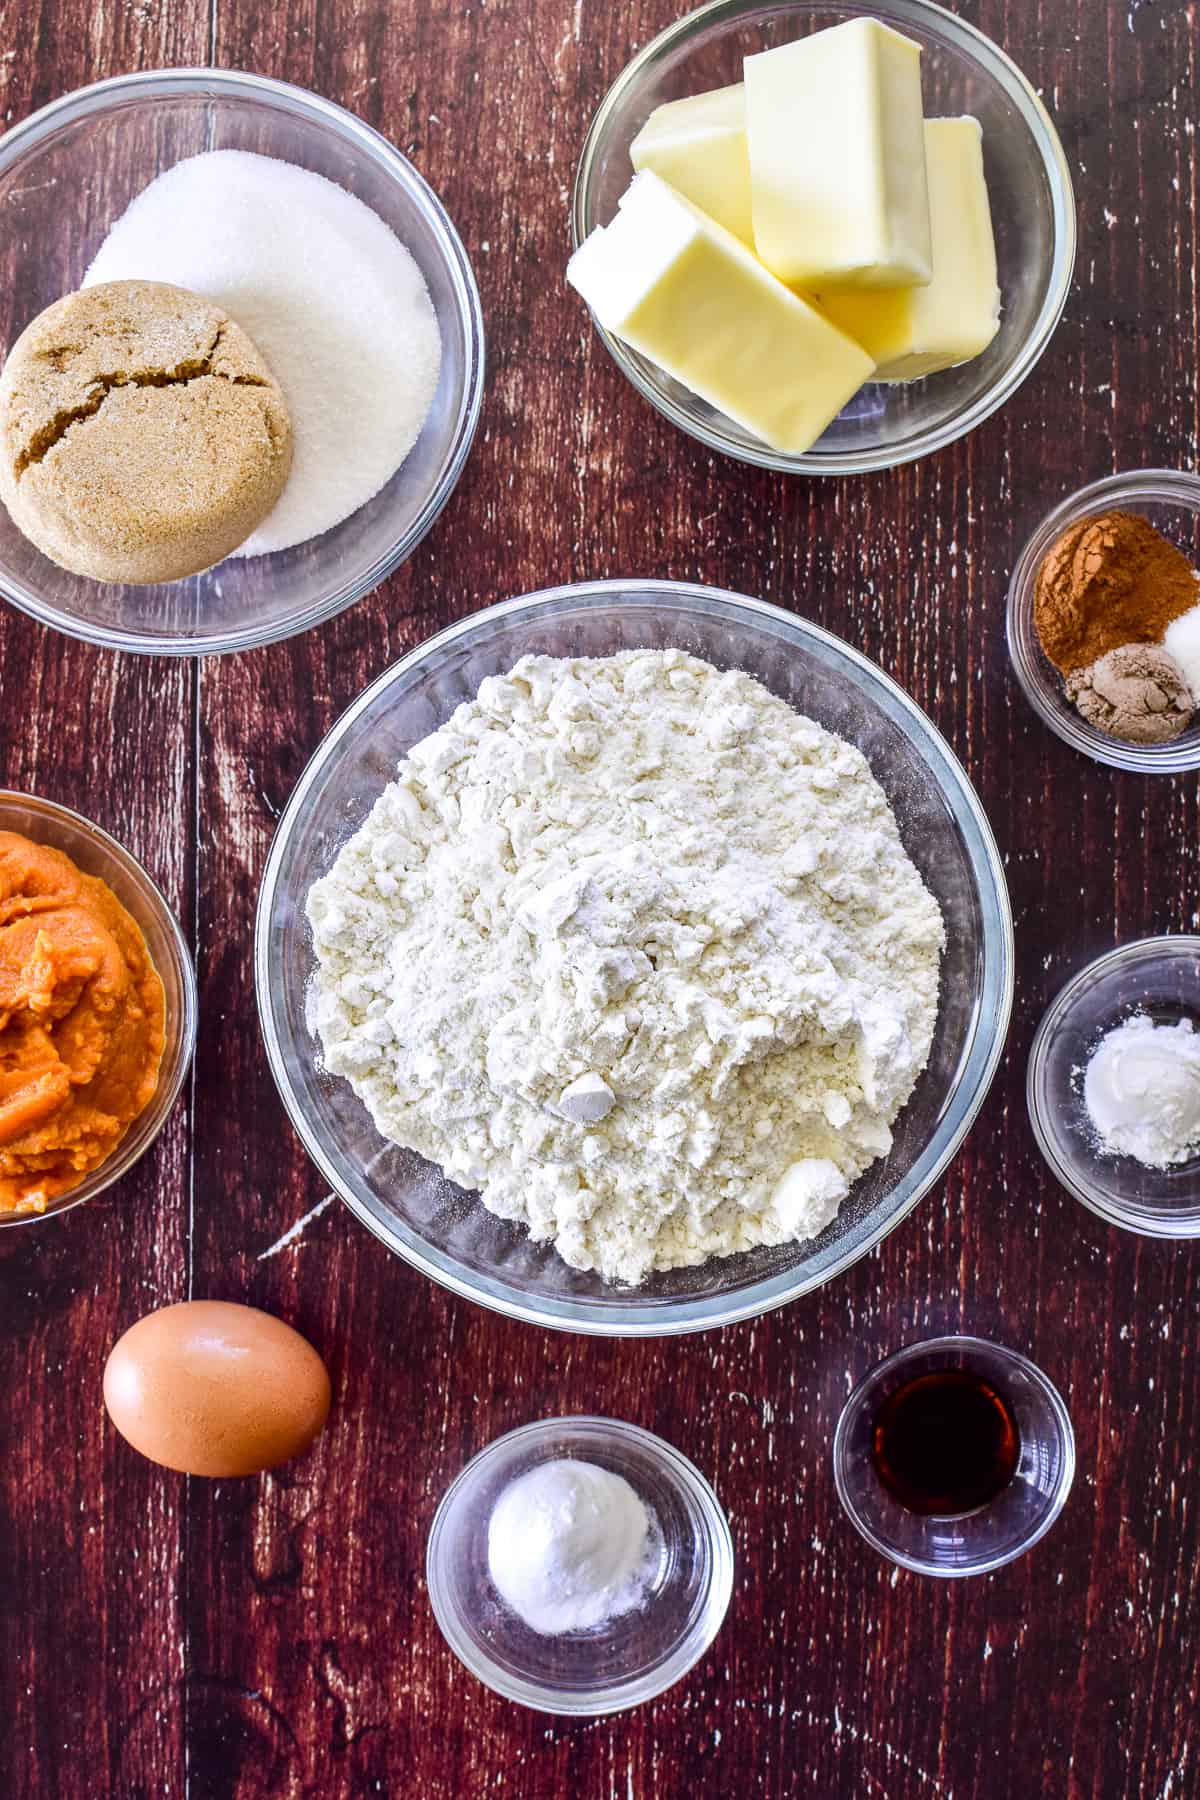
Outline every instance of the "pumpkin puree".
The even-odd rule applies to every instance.
[[[0,1212],[43,1212],[49,1202],[77,1185],[113,1151],[156,1090],[164,1039],[164,993],[139,927],[105,882],[82,872],[67,855],[12,832],[0,831]]]

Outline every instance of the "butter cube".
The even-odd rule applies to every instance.
[[[886,290],[821,289],[818,303],[840,327],[863,344],[878,364],[874,380],[905,382],[966,361],[984,351],[999,329],[1000,303],[996,257],[982,154],[982,132],[978,120],[968,117],[928,120],[924,128],[933,249],[933,279],[927,287]]]
[[[876,20],[862,17],[744,60],[754,238],[759,257],[782,280],[811,288],[829,285],[888,287],[928,283],[933,273],[922,120],[919,45]]]
[[[631,145],[630,155],[635,171],[650,169],[752,249],[754,244],[751,210],[749,159],[746,140],[744,87],[741,83],[658,106]]]
[[[612,223],[594,230],[571,258],[566,276],[609,331],[773,448],[796,454],[808,449],[875,368],[871,357],[818,310],[775,279],[734,235],[712,220],[650,170],[635,176]]]

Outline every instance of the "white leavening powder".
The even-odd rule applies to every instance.
[[[250,333],[284,391],[294,430],[292,474],[276,506],[236,554],[247,556],[277,551],[319,535],[346,519],[384,486],[412,449],[432,405],[439,374],[441,343],[436,314],[420,271],[411,254],[374,210],[333,182],[284,160],[223,149],[181,161],[154,180],[115,223],[87,273],[84,284],[138,278],[172,283],[216,300]]]
[[[586,1461],[564,1458],[539,1463],[504,1488],[488,1522],[488,1571],[502,1598],[533,1631],[546,1635],[599,1628],[639,1605],[656,1568],[656,1537],[645,1505],[626,1478]]]
[[[1157,1025],[1147,1014],[1137,1013],[1109,1031],[1099,1043],[1087,1063],[1084,1080],[1084,1102],[1102,1151],[1132,1157],[1149,1167],[1163,1169],[1189,1160],[1200,1152],[1200,1038],[1187,1018],[1170,1025]]]
[[[1179,665],[1198,705],[1200,705],[1200,603],[1168,624],[1163,641],[1164,647]]]
[[[328,1068],[350,1080],[385,1137],[415,1149],[577,1267],[636,1284],[649,1272],[815,1235],[833,1218],[852,1181],[891,1145],[891,1125],[927,1061],[936,1015],[943,926],[938,907],[905,853],[893,814],[863,755],[739,672],[724,673],[679,651],[634,650],[601,660],[526,657],[412,749],[366,821],[307,897],[317,959],[316,1019]]]

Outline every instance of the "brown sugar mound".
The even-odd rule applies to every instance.
[[[1034,622],[1045,655],[1064,675],[1089,666],[1123,644],[1160,642],[1168,625],[1200,601],[1200,582],[1186,555],[1141,515],[1112,511],[1077,523],[1056,540],[1046,555],[1035,579]]]
[[[114,582],[155,583],[186,577],[220,561],[248,537],[277,501],[290,472],[293,431],[283,394],[251,338],[216,303],[183,289],[144,280],[99,284],[62,298],[32,321],[15,343],[0,378],[0,495],[18,528],[57,564],[77,574]]]

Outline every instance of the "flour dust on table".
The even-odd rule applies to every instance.
[[[411,750],[366,820],[307,899],[317,957],[316,1018],[328,1069],[348,1079],[385,1137],[416,1150],[576,1267],[633,1284],[655,1271],[817,1235],[833,1218],[855,1178],[891,1147],[891,1127],[927,1060],[936,1020],[943,925],[939,909],[905,852],[895,818],[863,755],[740,672],[719,670],[678,651],[628,651],[603,659],[524,658]]]

